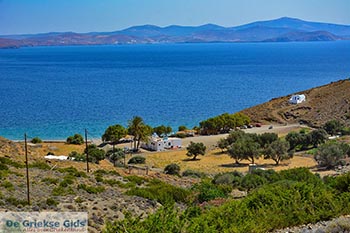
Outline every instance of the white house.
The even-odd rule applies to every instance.
[[[154,151],[163,151],[166,149],[172,149],[181,148],[182,144],[182,140],[179,138],[166,138],[168,137],[161,138],[156,135],[152,135],[152,136],[149,141],[150,142],[144,143],[142,144],[142,148]]]
[[[289,103],[294,104],[298,104],[303,102],[306,101],[306,98],[304,94],[299,94],[301,95],[292,95],[290,99],[289,98]]]

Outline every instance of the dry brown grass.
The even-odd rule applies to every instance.
[[[198,160],[193,161],[188,159],[190,158],[186,156],[186,150],[179,151],[172,151],[166,152],[150,153],[146,154],[146,161],[147,165],[153,167],[163,169],[167,165],[173,163],[177,164],[181,167],[181,171],[184,171],[188,169],[194,170],[211,174],[214,174],[222,172],[227,172],[235,170],[242,172],[247,172],[248,170],[249,161],[242,161],[240,166],[234,165],[234,160],[230,158],[227,154],[222,154],[220,150],[214,150],[209,152],[204,156],[198,156]],[[300,156],[296,156],[292,159],[287,161],[283,161],[280,165],[276,166],[274,160],[265,160],[261,158],[255,161],[257,165],[268,169],[281,170],[293,168],[298,167],[313,167],[317,164],[313,158]]]

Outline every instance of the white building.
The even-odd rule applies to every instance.
[[[142,148],[149,150],[156,151],[163,151],[166,149],[174,149],[181,148],[182,144],[182,140],[179,138],[166,138],[168,137],[161,138],[156,135],[154,135],[150,138],[149,142],[145,143],[142,144]]]
[[[292,95],[290,99],[289,98],[289,103],[294,104],[298,104],[303,102],[306,101],[306,98],[304,94],[299,94],[301,95]]]

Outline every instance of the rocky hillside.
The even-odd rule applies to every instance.
[[[301,122],[312,127],[318,127],[322,125],[326,122],[332,119],[336,119],[339,120],[347,125],[350,125],[350,79],[345,79],[322,86],[299,92],[294,94],[304,94],[306,97],[306,101],[299,104],[290,104],[289,99],[292,94],[287,96],[272,99],[268,102],[243,110],[242,112],[250,117],[253,122],[264,122],[279,123],[283,124],[288,123],[294,123]]]

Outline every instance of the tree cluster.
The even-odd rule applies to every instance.
[[[218,147],[227,152],[230,157],[234,159],[237,164],[243,160],[249,160],[253,165],[256,159],[263,155],[265,159],[270,159],[274,160],[277,166],[281,161],[291,158],[293,155],[293,153],[288,153],[289,147],[289,143],[278,138],[277,134],[273,133],[265,133],[260,135],[254,134],[250,134],[239,130],[240,131],[234,131],[229,134],[227,138],[221,139],[218,143]]]
[[[208,135],[212,134],[227,133],[231,130],[236,128],[240,126],[247,125],[250,123],[250,118],[244,114],[240,113],[231,114],[227,113],[225,113],[218,116],[210,118],[201,122],[200,123],[201,134]]]
[[[311,131],[311,133],[306,133],[306,132],[302,130],[299,132],[289,132],[286,137],[286,141],[288,141],[290,145],[290,150],[303,150],[307,149],[311,147],[316,147],[321,144],[322,144],[326,141],[327,137],[327,132],[322,129],[318,129],[316,130]]]

